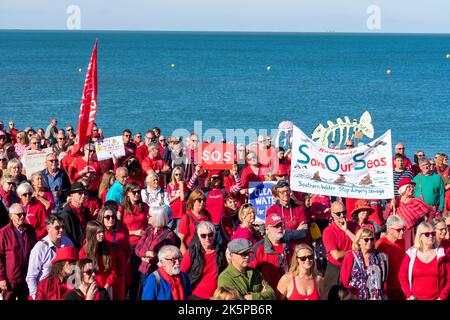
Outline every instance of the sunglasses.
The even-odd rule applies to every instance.
[[[139,195],[140,194],[140,190],[131,190],[130,192],[134,195]]]
[[[308,259],[309,261],[313,261],[314,259],[314,255],[308,255],[306,256],[297,256],[297,260],[298,259],[303,262],[304,262]]]
[[[174,176],[182,176],[182,174],[181,173],[178,173],[174,174]]]
[[[200,236],[202,239],[206,239],[208,236],[208,238],[212,238],[214,237],[214,233],[212,232],[210,233],[204,234],[200,234]]]
[[[56,230],[54,231],[57,231],[64,230],[64,226],[58,225],[60,226],[55,226],[52,228]]]
[[[279,223],[276,225],[270,227],[275,228],[277,228],[275,229],[282,228],[283,227],[283,223]]]
[[[436,236],[436,232],[432,231],[434,232],[423,232],[422,235],[425,235],[427,237],[434,237]]]
[[[72,128],[68,128],[68,129],[65,130],[67,131],[73,131],[73,129]]]
[[[220,180],[220,177],[214,176],[215,177],[211,177],[211,180]]]
[[[104,218],[105,219],[107,220],[116,219],[116,215],[105,215]]]
[[[89,276],[90,276],[97,273],[97,270],[95,269],[90,269],[82,272],[86,274]]]
[[[58,162],[58,160],[54,159],[50,159],[46,161],[54,163],[52,162]]]
[[[0,161],[5,162],[8,160],[5,158],[1,158]]]
[[[397,228],[391,228],[394,230],[398,232],[404,232],[405,230],[405,228],[401,228],[395,229]]]
[[[201,199],[196,199],[196,201],[201,202],[205,202],[205,198],[199,198]]]
[[[30,196],[30,197],[34,194],[30,192],[28,193],[23,193],[22,196]]]
[[[0,139],[6,139],[6,137],[4,136],[0,136]]]
[[[81,191],[75,192],[79,195],[87,195],[87,192]]]
[[[334,213],[337,217],[341,217],[346,215],[347,212],[345,210],[343,211]]]
[[[165,139],[162,139],[158,141],[163,142],[167,140]]]
[[[246,257],[250,255],[250,251],[245,251],[247,252],[239,253],[235,253],[243,257]]]
[[[14,182],[7,182],[8,185],[14,185],[15,187],[16,183]]]
[[[363,239],[365,243],[368,243],[369,241],[374,242],[375,238],[373,237],[369,237],[371,238],[362,238],[362,241]]]
[[[346,145],[346,147],[353,147],[353,145]]]
[[[21,213],[17,213],[13,215],[15,215],[19,218],[21,218],[25,216],[25,213],[23,212]]]

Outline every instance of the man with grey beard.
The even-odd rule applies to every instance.
[[[188,275],[181,271],[181,265],[182,255],[179,249],[176,246],[168,245],[161,248],[158,253],[158,269],[148,276],[144,283],[142,293],[142,300],[186,300],[192,293],[191,285]]]
[[[303,223],[298,226],[297,230],[285,230],[282,217],[275,213],[271,213],[266,218],[266,228],[267,232],[264,239],[259,241],[253,246],[252,251],[253,255],[250,256],[249,266],[259,270],[272,288],[276,288],[281,276],[287,272],[289,268],[291,258],[294,251],[295,243],[289,242],[292,240],[296,240],[304,238],[308,235],[309,231],[307,223]]]

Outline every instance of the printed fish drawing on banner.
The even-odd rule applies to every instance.
[[[349,139],[354,139],[354,132],[358,131],[369,138],[373,138],[374,134],[374,130],[370,113],[367,111],[365,111],[358,122],[356,119],[350,120],[348,116],[344,116],[344,121],[340,117],[336,119],[336,124],[329,120],[327,122],[328,127],[324,127],[321,123],[314,129],[312,135],[312,139],[322,146],[329,147],[330,145],[329,137],[331,134],[331,143],[334,144],[336,140],[337,131],[339,135],[339,142],[334,147],[340,147],[342,143]]]

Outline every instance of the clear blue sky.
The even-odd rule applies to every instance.
[[[0,29],[66,29],[66,21],[69,16],[66,12],[69,5],[78,5],[81,10],[81,30],[146,30],[191,31],[278,31],[301,32],[324,32],[332,30],[338,32],[373,32],[368,29],[366,23],[369,16],[366,11],[370,5],[378,5],[381,10],[381,29],[376,32],[435,33],[450,33],[450,0],[241,0],[108,0],[0,0]]]

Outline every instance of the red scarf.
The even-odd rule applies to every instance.
[[[162,268],[158,268],[159,272],[161,275],[161,277],[171,285],[171,292],[173,300],[185,300],[184,291],[181,280],[181,275],[171,276]]]
[[[407,230],[414,226],[422,217],[430,211],[431,207],[418,198],[412,198],[409,202],[405,203],[401,202],[401,201],[396,213],[405,220],[405,227]]]

